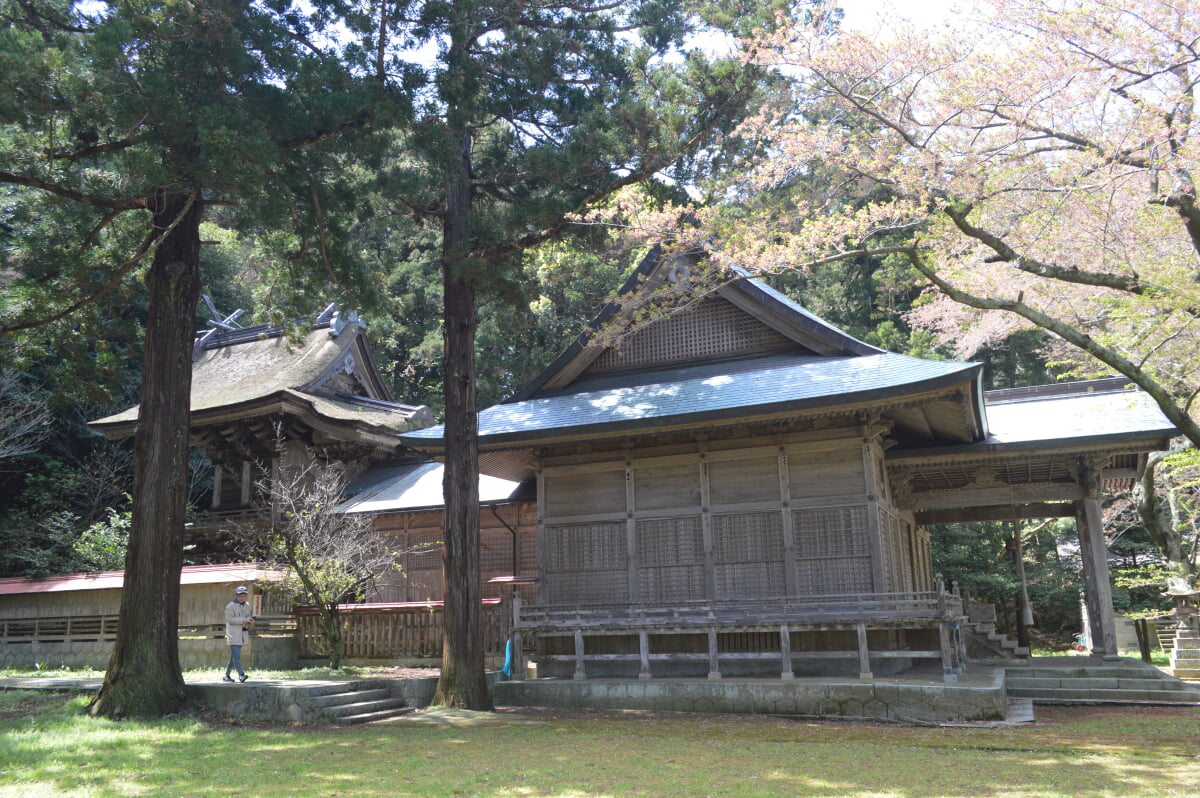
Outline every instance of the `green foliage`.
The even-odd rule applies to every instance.
[[[91,572],[117,570],[123,569],[131,522],[131,511],[118,512],[113,508],[107,508],[107,518],[88,527],[72,545],[76,571]]]
[[[1011,636],[1015,635],[1017,607],[1020,587],[1009,547],[1012,529],[1009,523],[991,522],[931,526],[931,552],[934,570],[943,574],[947,583],[956,582],[973,596],[996,605],[999,625]],[[1076,558],[1063,558],[1059,553],[1059,542],[1074,538],[1073,525],[1069,521],[1037,526],[1023,525],[1024,566],[1029,596],[1039,634],[1052,640],[1067,641],[1080,627],[1079,605],[1082,586],[1081,566]]]

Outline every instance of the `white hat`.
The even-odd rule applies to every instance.
[[[235,590],[235,594],[246,594],[249,592],[247,586],[241,585],[243,586],[238,586]]]

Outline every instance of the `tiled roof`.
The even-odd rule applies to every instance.
[[[987,392],[984,401],[990,431],[987,438],[978,442],[934,449],[894,450],[888,453],[889,461],[926,456],[933,453],[960,456],[986,451],[998,451],[1128,441],[1165,440],[1180,434],[1148,394],[1129,385],[1126,380],[1102,380]]]
[[[860,356],[832,357],[781,355],[634,374],[613,375],[578,382],[562,392],[489,408],[479,414],[480,443],[512,443],[576,434],[634,429],[642,425],[698,422],[845,405],[973,381],[980,367],[976,364],[926,360],[890,353]],[[439,426],[401,435],[402,440],[416,447],[439,443],[444,429]]]
[[[444,505],[443,490],[444,464],[436,462],[425,462],[405,466],[371,469],[347,486],[347,492],[354,496],[337,506],[333,512],[347,513],[376,512],[440,508]],[[481,505],[507,502],[521,497],[521,483],[481,474],[479,478],[479,501]]]

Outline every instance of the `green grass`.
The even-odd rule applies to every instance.
[[[299,796],[406,796],[511,798],[601,796],[1015,796],[1194,796],[1200,780],[1200,712],[1194,708],[1039,708],[1037,725],[1013,728],[925,728],[758,717],[704,715],[501,713],[477,724],[431,725],[403,722],[348,729],[237,724],[187,717],[150,723],[95,720],[81,713],[86,698],[15,691],[0,694],[0,796]]]

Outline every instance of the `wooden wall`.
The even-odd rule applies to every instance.
[[[550,605],[657,604],[685,601],[929,590],[927,537],[891,505],[882,465],[882,448],[858,426],[814,431],[666,447],[544,457],[539,474],[540,522],[538,532],[542,603]]]
[[[407,552],[403,557],[404,572],[384,575],[366,600],[373,602],[439,601],[443,599],[442,555],[443,513],[439,511],[382,514],[376,521],[376,530],[394,540],[396,547]],[[532,504],[500,506],[494,514],[489,508],[480,508],[482,593],[483,598],[503,597],[501,588],[487,581],[493,577],[518,575],[536,576],[536,506]],[[522,597],[527,600],[536,599],[537,585],[521,587]],[[513,562],[514,557],[513,534],[509,527],[517,531],[516,571]]]

